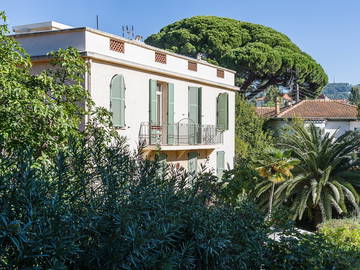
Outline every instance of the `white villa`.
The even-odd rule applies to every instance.
[[[180,165],[191,171],[197,171],[201,163],[208,161],[207,166],[215,170],[219,176],[228,165],[232,169],[234,156],[235,108],[235,93],[238,89],[234,84],[235,71],[213,65],[205,61],[187,57],[150,46],[138,40],[132,40],[86,27],[75,28],[54,22],[45,22],[14,27],[14,37],[31,56],[34,72],[45,68],[49,60],[47,53],[62,48],[72,47],[77,48],[88,64],[89,68],[84,87],[90,92],[96,105],[109,109],[113,114],[113,123],[121,135],[126,136],[131,147],[136,148],[140,141],[145,144],[145,155],[151,159],[160,148],[161,157],[169,162]]]

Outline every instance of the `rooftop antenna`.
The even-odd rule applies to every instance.
[[[123,25],[122,28],[122,36],[129,39],[133,39],[134,37],[134,26],[132,25]]]
[[[100,16],[96,15],[96,28],[98,31],[99,27],[99,17]]]

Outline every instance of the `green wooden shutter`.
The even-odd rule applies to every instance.
[[[190,122],[197,124],[198,124],[199,120],[199,109],[198,88],[196,87],[189,87],[188,96],[189,115],[189,119],[193,120]]]
[[[217,175],[220,179],[222,177],[225,166],[225,152],[223,151],[217,151],[216,154],[216,167]]]
[[[197,144],[201,144],[202,142],[201,140],[202,136],[202,132],[201,134],[202,128],[201,129],[202,121],[202,88],[198,88],[198,121],[197,138]]]
[[[189,152],[188,155],[188,172],[191,173],[195,173],[197,172],[198,154],[197,152]]]
[[[112,113],[112,121],[114,126],[117,127],[124,127],[125,125],[125,86],[124,79],[122,75],[116,75],[112,78],[110,88],[110,110]]]
[[[150,144],[154,144],[156,141],[157,136],[156,135],[157,130],[151,127],[154,125],[157,125],[159,121],[158,122],[157,115],[158,117],[157,108],[157,98],[156,94],[157,88],[157,81],[155,80],[151,80],[150,78],[149,85],[149,136]]]
[[[189,124],[188,130],[189,140],[189,144],[194,144],[199,143],[199,135],[201,136],[199,133],[199,127],[201,124],[201,88],[193,87],[189,87],[188,96],[188,118],[190,119]]]
[[[168,135],[167,142],[169,144],[174,144],[175,127],[174,122],[174,85],[173,83],[169,83],[168,86],[168,113],[167,118],[168,124],[167,137]]]
[[[224,108],[225,113],[224,120],[225,124],[225,128],[223,129],[228,130],[229,128],[229,111],[228,106],[229,108],[229,103],[228,94],[226,93],[224,93],[225,98],[224,96],[225,102],[224,100],[225,106],[225,110]]]
[[[223,93],[219,95],[217,99],[217,128],[221,130],[227,130],[228,128],[228,95],[227,93]]]

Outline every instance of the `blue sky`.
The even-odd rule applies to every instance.
[[[44,0],[1,0],[0,9],[6,11],[8,18],[8,24],[11,26],[53,20],[66,24],[79,27],[83,26],[96,27],[96,15],[99,15],[99,25],[101,30],[116,34],[121,34],[121,25],[134,25],[136,33],[145,37],[152,33],[158,32],[163,26],[183,18],[198,15],[212,15],[226,17],[266,25],[286,34],[304,51],[308,53],[323,66],[329,77],[329,82],[348,82],[354,84],[360,83],[360,0],[354,0],[216,0],[183,0],[179,1],[167,0],[130,1],[126,0],[62,0],[58,1]]]

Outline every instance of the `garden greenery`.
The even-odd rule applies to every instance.
[[[31,75],[29,57],[11,37],[6,36],[7,27],[2,24],[0,36],[0,114],[2,121],[0,127],[0,269],[12,270],[29,269],[95,269],[109,270],[118,269],[147,269],[160,270],[177,269],[212,270],[249,269],[278,270],[282,269],[347,270],[354,263],[351,250],[339,248],[319,235],[304,236],[280,227],[281,238],[279,243],[268,236],[274,231],[264,220],[264,216],[252,203],[245,199],[240,202],[223,199],[223,187],[216,177],[205,170],[195,175],[189,175],[183,170],[154,161],[144,160],[141,145],[136,152],[130,150],[125,140],[112,128],[109,113],[105,110],[92,107],[92,102],[82,85],[86,65],[75,49],[60,50],[51,54],[54,66],[36,75]],[[87,117],[83,130],[77,127]],[[86,107],[77,106],[86,103]]]
[[[349,252],[337,248],[320,237],[296,235],[292,232],[282,231],[284,238],[279,243],[268,237],[272,230],[264,221],[264,217],[252,204],[245,200],[234,207],[219,198],[220,187],[216,176],[202,171],[195,176],[170,166],[163,166],[161,162],[142,160],[141,148],[136,153],[131,152],[122,138],[110,136],[104,128],[96,126],[88,128],[84,136],[69,138],[69,143],[45,164],[36,162],[30,147],[9,154],[3,141],[0,142],[0,269],[6,269],[203,269],[332,269],[348,269],[351,257]]]
[[[325,236],[327,240],[338,246],[340,246],[345,249],[350,249],[357,250],[358,256],[360,257],[360,218],[346,218],[344,219],[338,219],[328,220],[324,222],[319,225],[319,231]]]

